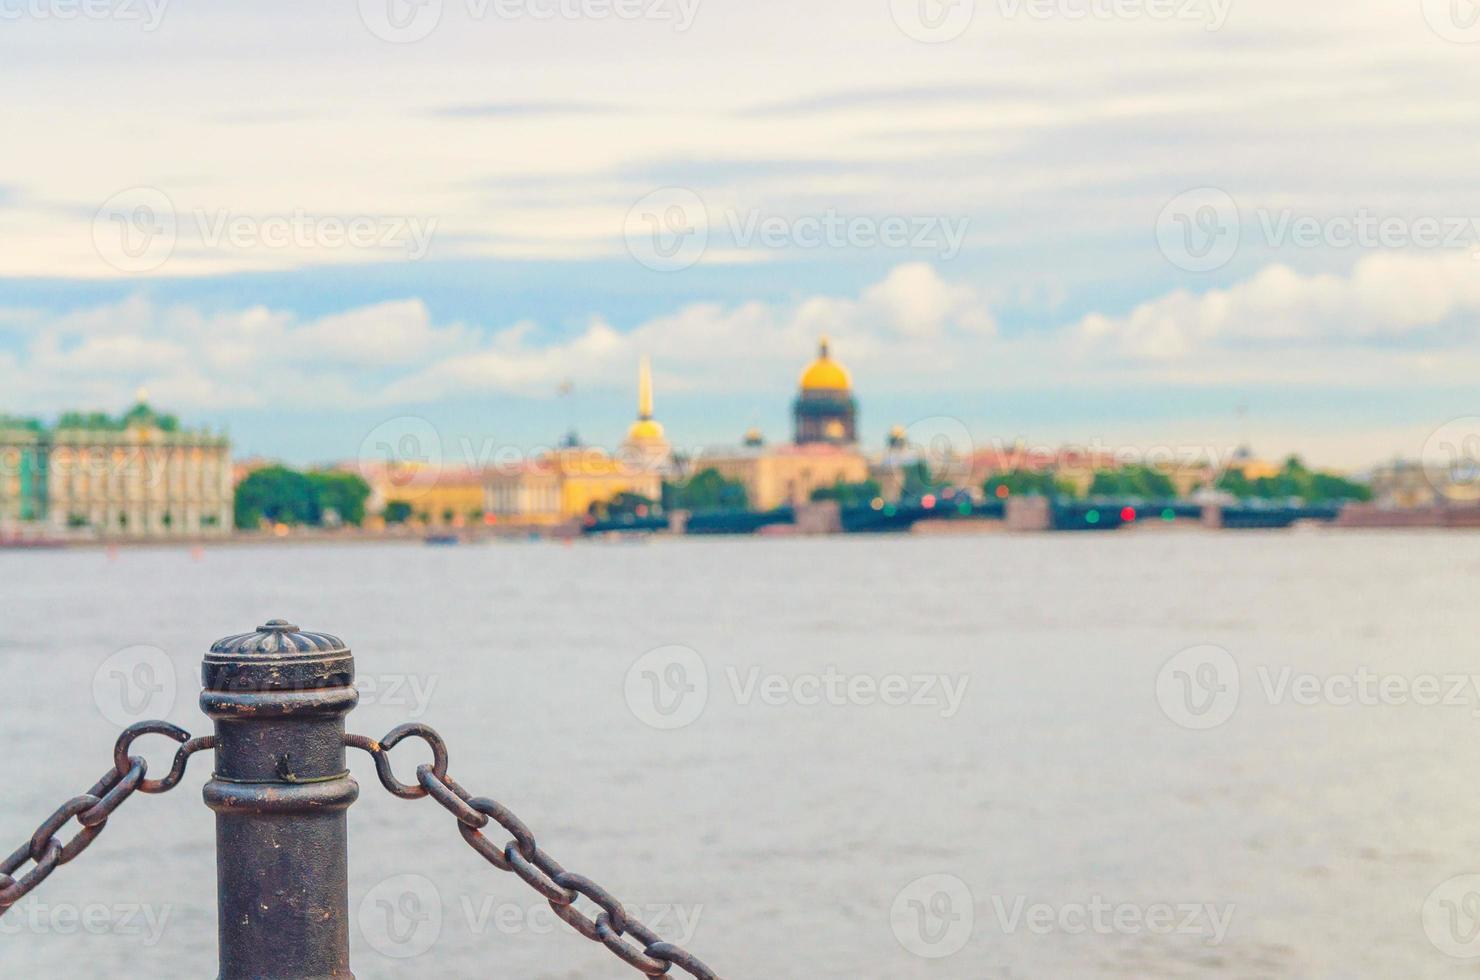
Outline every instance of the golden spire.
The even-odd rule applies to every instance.
[[[653,390],[650,360],[645,354],[640,361],[638,404],[638,418],[629,429],[627,442],[632,443],[661,443],[665,437],[662,425],[653,419]]]
[[[650,420],[653,416],[653,397],[650,359],[648,355],[643,355],[640,363],[638,409],[638,420]]]

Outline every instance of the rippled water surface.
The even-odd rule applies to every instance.
[[[198,658],[212,640],[277,616],[346,637],[374,688],[350,718],[351,729],[375,735],[416,714],[443,730],[458,780],[515,808],[566,867],[597,878],[732,978],[1473,977],[1475,963],[1444,954],[1427,935],[1453,914],[1452,952],[1471,934],[1466,888],[1434,889],[1480,867],[1480,695],[1466,685],[1437,705],[1300,703],[1280,678],[1387,675],[1390,684],[1480,674],[1480,536],[1346,533],[1218,534],[1138,531],[1112,535],[703,540],[577,545],[221,547],[198,557],[181,548],[0,554],[0,850],[8,851],[63,799],[84,789],[106,768],[116,727],[96,704],[114,697],[99,667],[120,648],[156,645],[172,659],[180,690],[167,717],[197,733],[207,727],[195,703]],[[390,798],[362,757],[351,760],[363,794],[350,813],[354,963],[357,976],[637,977],[542,912],[531,892],[477,858],[436,803]],[[209,758],[201,758],[178,791],[128,801],[93,847],[0,921],[0,974],[9,977],[214,977],[213,815],[199,802]],[[1238,664],[1238,707],[1222,726],[1199,732],[1173,722],[1158,697],[1158,673],[1177,652],[1204,645],[1224,647]],[[661,731],[638,698],[662,669],[627,684],[628,669],[649,650],[689,647],[707,669],[707,702],[688,727]],[[966,687],[960,703],[878,704],[869,691],[898,675],[939,675]],[[384,901],[409,881],[414,940],[388,942]],[[1144,918],[1159,906],[1203,908],[1185,929],[1151,929]],[[1120,911],[1120,925],[1080,928],[1072,910],[1100,902]],[[966,892],[926,890],[911,884],[928,875],[952,875]],[[1208,906],[1228,923],[1222,942],[1209,942]],[[830,704],[828,674],[857,685]],[[407,778],[419,758],[410,746],[396,754]],[[145,750],[159,770],[162,740]],[[1054,917],[1030,927],[1035,905]]]

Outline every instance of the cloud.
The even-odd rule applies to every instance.
[[[1480,267],[1468,251],[1439,256],[1395,252],[1369,255],[1358,261],[1349,275],[1301,274],[1284,265],[1270,265],[1250,278],[1225,289],[1213,289],[1199,295],[1182,289],[1143,303],[1121,317],[1097,313],[1084,317],[1075,330],[1080,340],[1094,351],[1134,360],[1173,362],[1216,352],[1255,348],[1287,351],[1319,346],[1329,350],[1361,346],[1401,346],[1412,350],[1442,348],[1477,339],[1476,313],[1480,313]]]
[[[784,302],[690,303],[623,329],[596,315],[572,335],[527,320],[508,324],[438,323],[417,298],[380,303],[309,318],[261,306],[222,311],[156,304],[145,296],[50,317],[32,311],[0,310],[0,325],[10,324],[12,369],[3,412],[118,407],[142,384],[169,408],[216,413],[290,402],[299,411],[350,410],[501,397],[548,399],[567,380],[586,390],[627,391],[640,354],[653,355],[664,392],[774,397],[788,391],[822,334],[833,336],[835,354],[851,368],[861,390],[912,396],[1046,390],[1071,386],[1100,391],[1150,391],[1157,387],[1300,383],[1320,387],[1467,384],[1480,369],[1480,292],[1469,255],[1380,254],[1361,259],[1347,275],[1301,274],[1275,264],[1228,288],[1165,293],[1122,313],[1096,312],[1056,328],[999,330],[987,290],[947,278],[929,263],[903,263],[853,295],[813,294]]]

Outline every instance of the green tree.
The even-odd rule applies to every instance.
[[[1218,488],[1241,500],[1253,499],[1274,501],[1296,499],[1309,504],[1325,504],[1349,501],[1366,501],[1371,499],[1371,488],[1334,473],[1310,470],[1298,456],[1290,456],[1276,475],[1250,480],[1242,470],[1232,469],[1224,473],[1217,482]]]
[[[1010,472],[995,474],[983,483],[983,490],[989,499],[1011,496],[1074,496],[1073,487],[1066,481],[1058,479],[1054,472],[1017,469]]]
[[[663,489],[665,510],[682,509],[693,511],[725,509],[745,509],[748,505],[748,497],[743,483],[726,479],[715,468],[707,468],[685,482],[669,484],[665,483]]]
[[[1097,470],[1088,493],[1092,496],[1117,497],[1128,497],[1152,500],[1166,500],[1176,497],[1175,486],[1167,475],[1148,466],[1136,464],[1113,470]]]
[[[365,515],[365,504],[371,493],[368,483],[358,474],[332,470],[310,471],[306,476],[313,488],[319,513],[334,512],[343,523],[358,526],[363,523]]]
[[[276,523],[313,525],[318,523],[321,516],[313,483],[304,474],[283,466],[269,466],[252,472],[237,486],[234,498],[235,524],[240,529],[256,529],[264,519]]]
[[[385,507],[383,517],[388,525],[404,524],[410,519],[413,509],[411,503],[401,500],[389,500]]]

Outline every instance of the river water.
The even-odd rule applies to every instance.
[[[349,640],[365,686],[350,729],[376,735],[412,717],[437,725],[450,743],[453,776],[516,809],[566,867],[597,879],[729,978],[1473,977],[1480,922],[1480,869],[1480,695],[1476,691],[1480,536],[1399,532],[1211,533],[1143,530],[1104,535],[671,540],[641,544],[357,545],[0,553],[0,850],[8,851],[62,800],[85,789],[107,766],[118,723],[152,712],[199,733],[197,661],[212,640],[278,616]],[[356,752],[361,799],[350,812],[353,960],[360,979],[417,976],[579,978],[638,976],[552,918],[531,891],[475,856],[436,803],[391,798]],[[206,978],[216,971],[212,816],[199,801],[208,755],[173,794],[128,800],[93,846],[0,920],[0,975]],[[157,775],[168,753],[158,738],[139,743]],[[410,744],[395,752],[404,779],[422,758]]]

